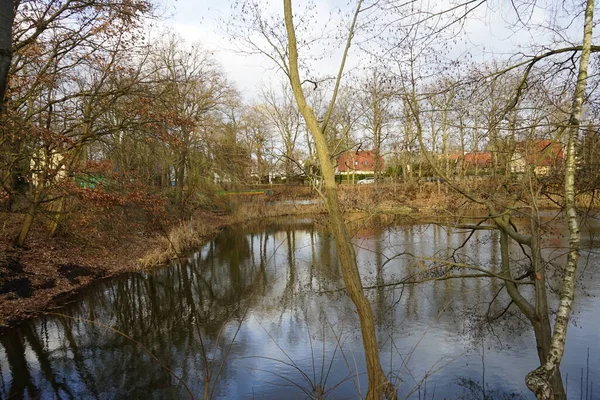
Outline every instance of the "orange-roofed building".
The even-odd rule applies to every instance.
[[[337,161],[336,173],[342,175],[358,174],[367,175],[372,175],[375,173],[376,165],[375,161],[376,157],[374,151],[347,151],[340,155]],[[384,160],[380,155],[377,167],[379,171],[384,171]]]
[[[492,152],[476,152],[472,153],[465,153],[464,156],[459,153],[455,153],[448,156],[449,159],[457,163],[462,161],[464,158],[464,163],[466,168],[475,168],[473,167],[482,168],[490,168],[492,165]]]
[[[547,140],[537,140],[517,143],[514,154],[511,159],[511,171],[514,173],[521,173],[525,172],[527,166],[534,166],[534,173],[537,175],[548,175],[552,169],[561,164],[564,158],[564,149],[561,143],[546,139]]]

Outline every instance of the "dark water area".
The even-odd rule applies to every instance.
[[[226,231],[183,261],[160,270],[134,274],[95,285],[59,314],[33,320],[0,334],[0,399],[187,399],[313,399],[321,389],[329,399],[356,399],[365,396],[367,385],[363,351],[358,320],[352,304],[343,291],[332,236],[309,219],[255,225]],[[455,260],[499,271],[499,240],[496,232],[478,231],[470,237],[470,231],[433,225],[357,228],[353,238],[365,286],[378,286],[368,291],[376,319],[382,366],[399,388],[400,398],[423,399],[533,399],[524,384],[524,375],[538,365],[533,332],[514,307],[510,306],[499,279],[456,279],[401,286],[384,286],[424,271],[437,259],[455,256]],[[600,250],[593,232],[600,232],[599,223],[592,221],[582,231],[581,279],[562,369],[570,399],[600,399],[600,282],[597,273]],[[556,230],[544,241],[546,259],[559,266],[565,254],[564,240]],[[525,262],[519,248],[511,249],[515,264]],[[550,279],[550,287],[558,288],[558,279]],[[485,315],[503,317],[487,322]],[[411,253],[428,259],[415,259]]]

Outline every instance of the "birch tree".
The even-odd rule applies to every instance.
[[[527,385],[536,395],[538,400],[551,400],[555,398],[560,398],[560,394],[554,392],[551,380],[558,370],[560,366],[565,347],[567,330],[575,296],[576,276],[580,245],[580,236],[575,196],[576,152],[576,145],[578,141],[581,117],[588,74],[588,70],[592,43],[594,4],[594,0],[587,0],[586,4],[583,37],[578,75],[571,108],[571,114],[566,128],[567,134],[567,154],[565,162],[565,180],[564,184],[565,202],[565,213],[567,218],[569,234],[569,247],[562,285],[562,290],[547,359],[538,368],[527,375],[526,380]]]
[[[567,138],[567,155],[565,160],[564,199],[564,211],[569,233],[569,251],[562,272],[563,277],[560,289],[560,298],[555,320],[551,320],[552,312],[549,301],[548,263],[542,255],[543,224],[540,215],[539,200],[541,189],[535,182],[533,167],[526,170],[523,179],[527,186],[523,198],[506,189],[506,181],[496,182],[494,196],[469,191],[465,186],[445,175],[434,163],[424,143],[420,109],[424,93],[420,91],[413,74],[406,74],[404,90],[416,127],[423,154],[450,187],[472,202],[487,208],[489,225],[482,222],[472,226],[462,225],[462,228],[499,230],[501,253],[501,268],[500,273],[475,265],[469,265],[453,262],[442,262],[447,267],[462,271],[469,270],[472,274],[454,274],[449,270],[442,271],[437,279],[480,277],[498,278],[502,280],[511,301],[528,320],[534,331],[540,367],[526,376],[526,384],[540,400],[565,399],[566,395],[559,368],[564,350],[567,328],[575,294],[577,261],[579,252],[579,231],[575,198],[575,148],[578,138],[590,53],[599,49],[591,45],[593,16],[593,0],[588,0],[586,6],[583,45],[558,48],[544,51],[515,65],[497,71],[498,76],[519,71],[521,75],[513,84],[513,94],[501,107],[489,129],[495,129],[498,121],[511,120],[516,107],[532,84],[538,66],[546,74],[565,63],[559,56],[579,57],[579,71],[576,78],[570,116],[567,122],[559,125],[557,135]],[[516,214],[518,201],[527,201],[529,212],[529,229],[519,230],[512,220],[512,214]],[[529,266],[525,273],[517,273],[510,254],[511,243],[519,247],[529,260]],[[490,134],[483,129],[485,135]]]

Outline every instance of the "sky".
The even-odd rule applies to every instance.
[[[260,89],[262,85],[269,82],[274,76],[273,66],[260,56],[248,56],[234,50],[234,47],[225,36],[219,25],[219,19],[227,18],[230,12],[230,1],[202,0],[198,1],[190,0],[169,0],[167,4],[166,18],[162,23],[181,35],[187,43],[201,43],[206,50],[210,51],[223,68],[228,76],[235,84],[246,99],[252,99]]]
[[[216,60],[220,63],[227,75],[235,84],[246,100],[253,100],[264,85],[277,85],[282,78],[276,71],[273,62],[260,55],[248,56],[234,50],[234,46],[222,31],[222,24],[218,20],[227,20],[231,12],[230,1],[220,0],[164,0],[164,19],[159,23],[177,32],[190,44],[200,42],[204,48],[211,52]],[[464,27],[469,37],[455,43],[449,53],[449,58],[463,59],[468,49],[473,60],[488,60],[492,58],[506,58],[510,54],[525,50],[532,44],[549,42],[557,38],[547,31],[531,33],[511,25],[515,14],[509,2],[490,1],[476,12],[470,15]],[[316,0],[316,19],[325,18],[334,6],[344,6],[348,2],[344,0]],[[341,52],[337,52],[331,57],[318,62],[315,67],[322,74],[335,74]],[[528,25],[543,25],[553,16],[552,11],[528,13],[522,10],[522,15],[527,21]],[[281,0],[272,0],[267,7],[274,12],[280,12]],[[350,70],[357,62],[357,47],[353,47],[349,64]],[[571,30],[575,37],[580,30],[580,24],[571,24]],[[560,9],[553,12],[560,13]]]

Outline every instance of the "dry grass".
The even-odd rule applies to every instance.
[[[280,189],[276,196],[240,195],[228,197],[222,206],[227,214],[198,213],[191,219],[180,223],[160,238],[160,246],[147,253],[139,262],[139,267],[144,269],[163,265],[189,251],[202,245],[224,227],[230,225],[244,223],[252,220],[286,216],[319,215],[327,211],[315,192],[306,187],[292,188]],[[438,190],[437,185],[431,184],[431,188],[424,184],[419,188],[415,185],[410,186],[394,185],[339,185],[339,195],[344,209],[349,213],[357,212],[370,218],[374,215],[404,215],[413,214],[423,208],[443,208],[447,203],[446,192]],[[308,204],[303,201],[308,199],[314,201]],[[420,207],[414,205],[419,203]]]
[[[587,192],[577,196],[577,206],[582,208],[591,209],[596,209],[600,208],[600,190],[595,190],[597,191]]]
[[[253,195],[239,195],[227,197],[221,205],[224,211],[220,214],[208,213],[199,213],[190,220],[183,222],[172,228],[169,234],[160,238],[161,243],[160,247],[149,252],[139,262],[140,268],[148,268],[166,264],[171,260],[179,257],[184,253],[203,244],[224,227],[228,225],[238,224],[257,219],[288,216],[317,215],[327,213],[324,204],[320,202],[316,192],[305,186],[293,187],[278,187],[273,196]],[[358,215],[358,227],[365,218],[404,218],[418,215],[419,219],[427,219],[433,216],[452,215],[474,205],[467,203],[464,198],[442,184],[429,182],[420,184],[338,185],[338,194],[344,210],[349,220],[353,220],[352,215]],[[580,197],[581,206],[592,204],[597,207],[600,202],[600,195],[594,196]],[[485,191],[489,189],[483,183],[473,190]],[[305,199],[317,200],[312,204],[302,204]],[[547,201],[542,207],[556,207],[551,202]]]
[[[230,199],[227,206],[228,214],[218,214],[207,212],[196,213],[191,219],[180,223],[172,228],[168,234],[160,237],[160,246],[148,252],[138,263],[140,269],[147,269],[166,264],[173,259],[179,258],[185,253],[204,244],[224,227],[247,222],[256,219],[286,216],[311,215],[324,213],[324,206],[320,204],[299,205],[279,203],[271,204],[269,199],[262,196],[235,196]]]
[[[222,228],[229,223],[228,219],[202,213],[195,215],[192,219],[181,222],[170,230],[168,234],[160,237],[159,246],[146,253],[138,262],[139,269],[146,269],[167,264],[170,260],[181,257],[184,252],[202,245],[213,236]]]

